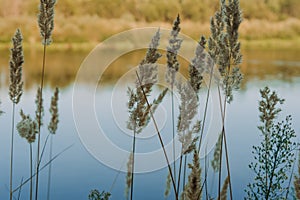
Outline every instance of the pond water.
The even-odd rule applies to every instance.
[[[129,151],[131,147],[131,134],[126,128],[126,121],[128,117],[126,110],[127,95],[126,90],[132,79],[126,79],[125,74],[143,58],[145,51],[141,50],[124,55],[112,63],[98,83],[93,83],[87,78],[76,82],[76,88],[74,89],[74,80],[81,64],[89,52],[78,52],[66,51],[60,52],[50,51],[47,55],[46,83],[44,97],[45,114],[44,123],[48,125],[50,99],[56,85],[60,88],[59,103],[59,127],[57,133],[53,138],[53,155],[59,153],[71,145],[71,147],[52,162],[51,199],[66,199],[81,200],[86,199],[90,190],[97,189],[112,192],[112,199],[124,199],[125,180],[126,174],[115,169],[119,165],[121,170],[126,169],[127,157],[123,158],[115,151],[106,148],[105,143],[94,138],[100,130],[105,133],[107,138],[118,148]],[[261,139],[257,127],[259,123],[258,114],[259,89],[267,85],[273,90],[277,91],[280,96],[286,99],[285,103],[282,107],[281,119],[288,114],[293,115],[293,126],[297,134],[300,135],[300,108],[299,104],[300,92],[300,63],[299,52],[295,51],[243,51],[244,57],[242,68],[245,77],[241,90],[234,94],[234,100],[228,107],[226,125],[234,199],[242,199],[245,195],[244,191],[252,176],[248,166],[252,158],[251,151],[252,146],[258,144]],[[8,97],[8,66],[9,54],[8,50],[0,52],[0,109],[5,112],[0,118],[0,199],[8,199],[9,189],[9,171],[11,120],[11,103]],[[39,83],[39,74],[42,55],[40,51],[28,50],[25,54],[24,76],[25,88],[21,101],[16,107],[17,112],[22,108],[25,112],[34,115],[35,106],[34,102],[36,90]],[[156,170],[140,173],[135,176],[134,189],[134,199],[163,199],[167,171],[166,167],[157,167]],[[27,179],[29,174],[29,147],[25,140],[16,135],[15,140],[14,177],[14,188],[18,185],[22,178]],[[170,144],[171,137],[165,134],[171,131],[170,106],[170,96],[168,95],[156,114],[166,144]],[[137,152],[142,153],[154,151],[160,147],[157,138],[150,126],[147,133],[141,133],[137,142]],[[41,199],[46,199],[47,187],[47,167],[41,173],[39,194]],[[208,191],[215,197],[217,189],[217,175],[210,172],[209,176]],[[28,199],[29,183],[22,188],[21,199]],[[42,164],[47,163],[49,151],[46,147]],[[42,129],[42,142],[48,133],[45,125]],[[92,120],[89,112],[90,102],[94,102]],[[77,94],[75,113],[73,91]],[[199,96],[205,98],[206,92],[204,87]],[[142,168],[152,164],[150,160],[138,168]],[[98,127],[92,125],[96,119]],[[16,121],[21,119],[17,113]],[[109,162],[109,158],[117,163]],[[95,153],[94,148],[101,152]],[[169,199],[174,199],[172,193]],[[92,142],[88,144],[87,138]],[[182,67],[186,68],[187,62]],[[179,113],[175,110],[175,116]],[[183,69],[182,74],[187,72]],[[156,88],[154,92],[160,91]],[[213,157],[211,152],[209,158]],[[97,153],[101,154],[100,159]],[[93,101],[89,101],[92,96]]]

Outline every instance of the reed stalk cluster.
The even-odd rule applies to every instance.
[[[54,6],[56,2],[55,0],[41,0],[40,3],[38,19],[38,25],[40,29],[40,33],[42,38],[42,44],[44,45],[44,49],[40,87],[38,87],[35,102],[36,106],[35,117],[33,118],[28,114],[26,114],[21,108],[20,113],[21,120],[16,124],[16,128],[20,136],[28,142],[30,150],[29,164],[30,166],[29,178],[24,181],[22,180],[20,185],[13,189],[13,168],[14,170],[13,161],[14,144],[15,112],[15,106],[20,102],[23,92],[22,69],[24,61],[22,43],[23,37],[19,28],[12,39],[11,58],[9,63],[10,65],[10,75],[9,96],[13,106],[12,113],[11,153],[10,164],[10,200],[15,199],[14,192],[19,191],[18,197],[19,199],[22,187],[28,182],[30,182],[29,193],[29,199],[39,200],[38,191],[40,167],[44,151],[47,145],[49,134],[53,135],[56,133],[59,121],[58,116],[58,99],[59,91],[57,87],[51,101],[50,109],[51,119],[48,126],[49,133],[45,140],[43,147],[43,150],[40,154],[41,132],[41,126],[43,126],[44,107],[43,102],[43,93],[46,57],[46,46],[51,44],[52,38],[51,38],[54,25]],[[44,168],[50,164],[48,178],[48,192],[47,199],[50,199],[49,195],[51,172],[51,164],[53,160],[52,155],[52,137],[51,139],[50,154],[48,163],[42,167]],[[36,151],[37,155],[35,158],[36,164],[36,168],[34,172],[33,165],[34,159],[33,152],[34,154],[33,144],[37,141],[37,147]],[[35,175],[37,181],[33,181]]]

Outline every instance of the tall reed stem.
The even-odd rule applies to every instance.
[[[14,199],[13,198],[12,185],[13,187],[13,161],[14,145],[14,132],[15,110],[15,103],[13,103],[12,106],[12,124],[11,139],[11,143],[10,160],[10,200]]]
[[[31,176],[30,181],[30,200],[34,199],[33,198],[33,179],[32,181],[33,177],[33,154],[32,145],[30,142],[29,146],[30,144],[30,178]]]
[[[180,156],[179,167],[178,174],[177,187],[177,191],[181,190],[180,189],[181,174],[182,168],[182,159],[183,161],[182,156],[183,158],[182,152]]]
[[[227,144],[226,138],[225,127],[226,106],[227,105],[226,98],[225,96],[224,101],[224,103],[222,107],[222,102],[220,90],[219,86],[218,85],[219,96],[220,106],[222,119],[222,123],[221,142],[220,154],[219,169],[219,173],[218,192],[218,200],[220,200],[221,196],[221,180],[222,162],[223,143],[223,139],[224,140],[224,144],[226,160],[227,170],[229,186],[230,198],[232,200],[233,196],[232,195],[231,178],[230,171],[229,160]]]
[[[139,76],[137,71],[136,70],[136,75],[140,85],[142,91],[148,107],[149,108],[149,112],[154,124],[159,140],[162,147],[163,151],[168,167],[168,168],[171,178],[174,191],[176,200],[178,200],[178,193],[176,189],[176,186],[174,178],[168,157],[166,152],[162,138],[159,130],[155,119],[151,109],[151,107],[144,90]]]
[[[206,97],[205,108],[203,116],[203,118],[201,130],[199,144],[198,148],[198,152],[200,153],[200,149],[202,144],[202,140],[204,132],[204,130],[206,119],[208,107],[208,103],[210,95],[210,92],[212,83],[213,69],[213,65],[211,68],[209,80],[209,84]]]
[[[133,156],[132,161],[131,177],[131,186],[130,190],[131,188],[130,196],[130,200],[133,200],[133,187],[134,183],[133,185],[134,177],[134,162],[135,154],[135,150],[136,144],[135,146],[136,140],[136,130],[132,131],[134,132],[134,135],[132,147]]]
[[[50,200],[50,196],[51,184],[51,180],[52,166],[52,162],[50,162],[48,170],[48,180],[47,195],[47,200]],[[50,145],[49,160],[52,160],[52,155],[53,141],[53,137],[54,136],[50,135]]]
[[[187,163],[187,155],[185,155],[184,160],[184,166],[183,181],[182,185],[183,189],[183,193],[184,192],[186,179]],[[185,200],[185,193],[183,196],[183,200]]]
[[[37,152],[37,156],[36,173],[36,185],[35,196],[35,200],[38,200],[38,191],[39,179],[39,175],[40,157],[40,151],[41,129],[41,119],[39,119],[38,122],[38,137]],[[40,87],[41,94],[41,98],[42,100],[43,95],[44,77],[45,72],[46,54],[46,35],[44,38],[43,59],[42,68],[41,82]],[[40,108],[38,112],[39,112],[39,116],[41,117],[42,111],[42,101],[41,99],[39,102],[39,108]]]
[[[172,83],[171,88],[171,109],[172,125],[172,141],[173,149],[172,147],[173,151],[173,163],[174,177],[175,183],[176,181],[176,160],[175,151],[176,153],[175,144],[175,127],[174,110],[174,86]]]

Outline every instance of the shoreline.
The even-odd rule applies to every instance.
[[[270,38],[266,39],[250,40],[240,39],[242,50],[285,50],[300,51],[300,37],[296,38],[288,39]],[[101,43],[102,42],[96,43],[98,42],[73,42],[75,43],[67,42],[59,42],[55,43],[54,41],[53,45],[50,45],[48,50],[51,52],[52,51],[63,51],[61,52],[70,51],[78,51],[78,52],[82,51],[87,52],[85,51],[90,51],[96,47],[97,45]],[[24,50],[27,50],[42,51],[43,46],[39,43],[32,43],[24,42],[23,45]],[[11,48],[11,43],[2,43],[4,42],[0,43],[0,51],[4,51]]]

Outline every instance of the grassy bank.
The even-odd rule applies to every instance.
[[[88,50],[93,48],[97,44],[114,34],[134,28],[153,27],[171,28],[170,23],[164,22],[138,22],[132,19],[123,18],[121,19],[106,19],[95,16],[87,16],[76,17],[70,17],[58,16],[56,19],[56,25],[53,33],[56,45],[49,50]],[[256,19],[250,20],[244,20],[241,25],[240,32],[243,48],[248,49],[300,49],[300,19],[293,18],[289,18],[282,21],[273,22],[265,20],[260,20]],[[15,30],[16,27],[20,27],[23,31],[25,48],[40,48],[40,37],[36,22],[34,17],[27,16],[22,18],[16,17],[5,18],[0,18],[0,48],[3,49],[9,48],[10,42],[10,37]],[[204,23],[188,20],[182,22],[182,32],[196,40],[203,34],[204,35],[208,36],[210,31],[208,22]]]

